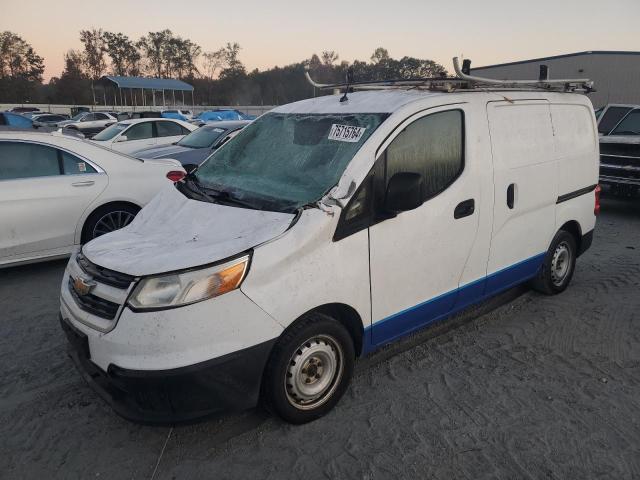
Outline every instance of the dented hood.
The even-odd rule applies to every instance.
[[[200,266],[218,261],[234,255],[272,239],[286,231],[294,218],[294,214],[261,211],[209,203],[188,199],[171,185],[162,191],[139,213],[131,224],[122,229],[97,238],[83,247],[83,253],[91,262],[109,269],[135,276],[149,275]]]

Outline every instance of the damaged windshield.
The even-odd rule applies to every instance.
[[[239,200],[256,208],[283,211],[292,211],[318,200],[337,183],[349,162],[378,126],[387,118],[388,114],[292,114],[270,113],[262,116],[242,131],[236,138],[207,159],[198,169],[194,179],[202,188],[224,193],[226,198]]]

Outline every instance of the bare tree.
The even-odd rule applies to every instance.
[[[378,64],[387,62],[390,58],[389,54],[387,49],[381,47],[377,47],[371,56],[370,59],[373,64]]]
[[[114,74],[122,76],[130,75],[134,76],[139,74],[140,68],[139,66],[141,55],[136,46],[127,36],[121,33],[104,32],[104,38],[106,42],[106,52],[111,60],[111,68]]]
[[[83,45],[83,53],[85,68],[91,80],[91,86],[94,105],[96,102],[95,95],[94,82],[100,78],[104,73],[107,67],[105,56],[107,50],[107,46],[102,29],[97,29],[93,28],[90,30],[80,30],[80,39]]]
[[[339,58],[339,55],[334,51],[323,51],[321,55],[321,59],[323,64],[327,66],[333,66],[335,62],[337,62]]]
[[[214,79],[216,74],[225,64],[225,51],[222,47],[221,49],[211,52],[207,52],[203,53],[203,65],[205,77],[210,80]]]
[[[246,70],[245,67],[239,59],[239,53],[241,49],[240,45],[236,42],[232,43],[227,43],[223,50],[222,48],[224,60],[224,67],[220,74],[220,78],[231,78],[246,74]]]

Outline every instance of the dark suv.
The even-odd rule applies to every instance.
[[[607,105],[600,114],[598,120],[598,129],[600,136],[600,184],[609,186],[613,193],[628,195],[636,195],[640,189],[640,105]]]

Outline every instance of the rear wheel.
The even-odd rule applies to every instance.
[[[82,240],[82,244],[100,236],[122,228],[130,224],[137,214],[140,209],[128,204],[111,204],[100,208],[91,214],[86,221],[83,231]]]
[[[575,269],[576,255],[576,239],[572,234],[564,230],[560,230],[554,238],[546,255],[542,266],[538,275],[532,282],[532,287],[542,293],[551,295],[560,293],[566,289],[572,278]]]
[[[353,342],[346,328],[334,318],[318,313],[309,313],[280,338],[273,351],[266,368],[263,386],[263,399],[267,408],[289,422],[297,424],[305,423],[321,417],[334,407],[348,387],[353,370],[355,355]]]

